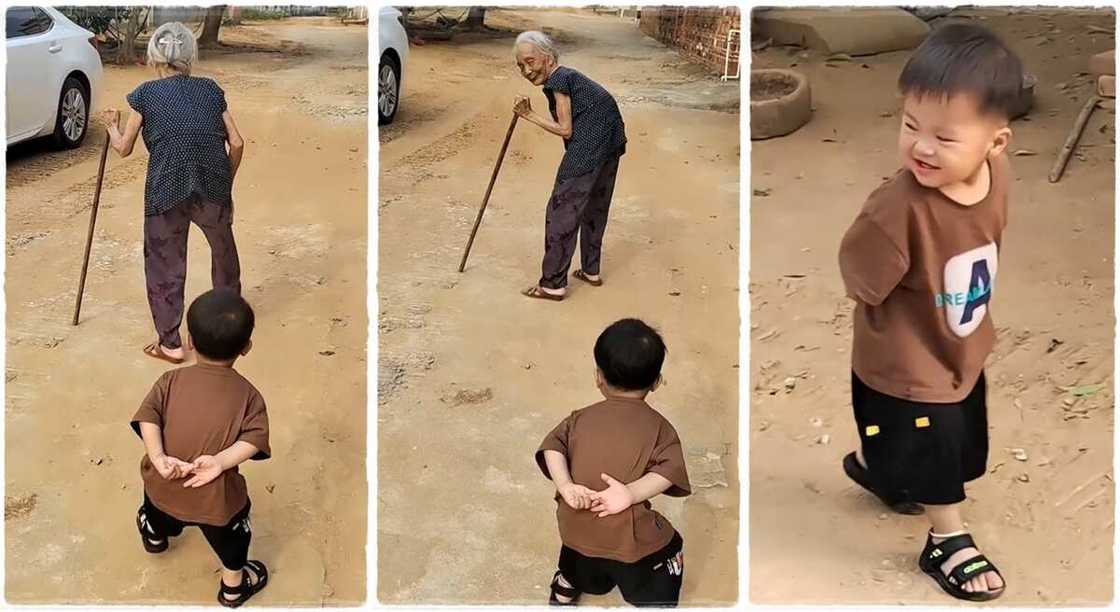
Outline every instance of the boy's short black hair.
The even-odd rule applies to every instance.
[[[643,390],[652,388],[659,378],[667,350],[663,340],[657,331],[638,319],[628,318],[613,323],[602,332],[595,343],[594,352],[595,361],[605,380],[612,387],[620,390],[631,391]]]
[[[898,82],[900,92],[904,95],[924,95],[948,96],[966,93],[976,96],[981,113],[998,115],[1009,120],[1023,93],[1023,67],[1019,57],[992,32],[980,26],[969,23],[953,22],[938,27],[923,41],[910,58],[901,73]]]
[[[249,343],[255,324],[255,317],[252,308],[237,292],[231,289],[220,288],[205,292],[193,301],[188,310],[187,323],[194,347],[202,356],[218,361],[225,361],[235,359]]]

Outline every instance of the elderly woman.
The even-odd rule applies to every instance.
[[[131,110],[122,134],[119,127],[120,111],[112,108],[104,111],[112,147],[122,158],[130,155],[141,129],[149,157],[144,196],[144,262],[148,300],[159,340],[143,348],[147,356],[178,364],[186,359],[179,330],[183,314],[188,232],[192,222],[201,229],[211,249],[212,263],[211,271],[213,288],[231,288],[240,292],[240,266],[232,229],[232,183],[242,158],[244,143],[228,110],[223,90],[212,80],[190,75],[198,51],[192,30],[178,22],[161,25],[152,35],[147,48],[148,65],[154,67],[158,78],[142,83],[126,97]]]
[[[518,35],[515,45],[516,62],[523,77],[535,86],[542,87],[549,104],[550,117],[545,117],[532,110],[528,97],[520,96],[515,100],[514,113],[564,140],[565,151],[546,210],[545,233],[545,251],[540,282],[522,292],[528,297],[560,301],[566,295],[567,275],[578,235],[581,248],[581,269],[575,271],[573,276],[596,287],[602,285],[600,274],[601,248],[620,158],[625,152],[626,139],[624,123],[615,100],[603,87],[577,71],[559,64],[559,54],[553,41],[541,32],[529,31]]]

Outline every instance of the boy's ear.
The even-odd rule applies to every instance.
[[[240,354],[241,356],[245,356],[249,353],[252,348],[252,340],[250,339],[246,344],[244,348],[241,350]]]
[[[1006,125],[998,128],[994,136],[992,146],[989,152],[989,157],[995,157],[1005,152],[1011,142],[1012,134],[1010,127]]]

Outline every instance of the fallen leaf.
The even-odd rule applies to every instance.
[[[1084,397],[1093,395],[1105,388],[1105,385],[1101,384],[1092,384],[1088,385],[1084,385],[1071,387],[1063,387],[1063,390],[1069,391],[1076,397]]]

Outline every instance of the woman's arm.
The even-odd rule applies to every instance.
[[[130,113],[123,134],[119,130],[120,110],[110,108],[103,111],[103,115],[108,125],[107,127],[111,146],[122,158],[128,157],[133,152],[134,146],[142,125],[143,119],[142,115],[134,111]]]
[[[570,138],[572,134],[572,123],[571,100],[569,96],[559,92],[554,92],[557,120],[554,121],[533,111],[528,98],[523,96],[517,98],[513,111],[523,118],[535,124],[549,132],[566,139]]]
[[[230,164],[231,180],[235,177],[240,165],[244,150],[244,141],[237,128],[230,112],[227,109],[222,116],[227,135],[227,141],[229,146],[228,153]]]

